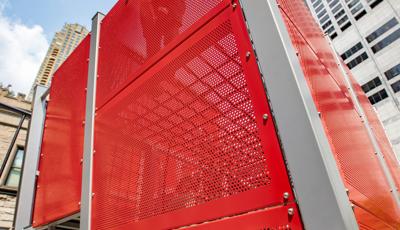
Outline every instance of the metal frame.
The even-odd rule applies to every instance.
[[[83,163],[82,177],[81,208],[81,214],[80,229],[85,230],[91,230],[91,210],[93,194],[92,193],[93,160],[94,148],[93,144],[94,142],[94,124],[96,108],[96,86],[98,74],[97,72],[98,66],[98,56],[101,22],[104,17],[104,14],[98,12],[92,19],[92,28],[90,46],[89,69],[87,87],[86,105],[85,126],[84,136]]]
[[[350,93],[353,102],[354,102],[356,109],[360,115],[364,125],[367,130],[367,132],[372,144],[387,181],[391,190],[391,192],[396,202],[398,207],[400,208],[400,197],[394,179],[391,174],[389,168],[386,161],[384,160],[384,156],[380,147],[379,146],[378,141],[373,131],[369,121],[367,118],[364,110],[351,83],[351,81],[338,55],[335,50],[331,41],[327,37],[326,39],[330,46],[332,52],[334,53],[335,59],[344,77],[346,85]]]
[[[258,1],[248,0],[240,0],[254,45],[255,50],[258,56],[259,64],[272,109],[290,174],[293,180],[294,189],[305,229],[316,230],[329,228],[330,229],[359,229],[343,183],[321,121],[313,100],[296,54],[276,0],[262,0]]]
[[[30,227],[32,222],[32,217],[36,185],[36,179],[41,147],[46,111],[46,98],[49,92],[48,88],[43,86],[37,85],[36,88],[33,103],[32,117],[29,124],[29,134],[26,143],[26,150],[22,168],[22,172],[16,206],[16,214],[14,220],[14,228],[20,230],[25,229]]]

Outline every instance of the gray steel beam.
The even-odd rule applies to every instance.
[[[85,230],[91,230],[91,221],[92,191],[92,179],[94,143],[94,121],[96,109],[96,92],[98,56],[101,22],[104,17],[104,15],[98,12],[92,19],[92,28],[90,46],[90,52],[89,69],[87,85],[86,106],[85,126],[84,135],[83,163],[82,178],[81,203],[81,214],[80,229]]]
[[[33,102],[33,106],[32,115],[29,126],[29,132],[27,140],[25,156],[23,161],[22,172],[18,194],[16,209],[16,214],[14,220],[14,225],[15,229],[20,230],[24,229],[30,226],[32,222],[32,218],[34,199],[36,188],[36,179],[39,159],[42,140],[43,130],[46,112],[46,103],[45,99],[48,93],[47,87],[37,85]]]
[[[359,229],[342,180],[321,121],[296,54],[276,0],[240,0],[247,22],[248,27],[259,62],[259,66],[261,71],[275,120],[282,146],[294,187],[295,193],[305,228],[311,230],[330,229],[334,230],[353,229]]]

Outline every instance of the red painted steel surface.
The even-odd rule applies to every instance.
[[[164,229],[181,227],[283,204],[283,192],[289,192],[291,202],[293,197],[262,81],[240,9],[229,7],[210,16],[211,20],[204,25],[202,20],[193,25],[197,30],[159,61],[150,63],[151,68],[138,77],[97,111],[95,134],[95,147],[93,191],[94,192],[92,222],[93,229]],[[113,69],[115,62],[103,63],[103,69]],[[108,78],[112,79],[121,77],[118,72],[110,72]],[[264,113],[269,115],[268,121],[263,119]],[[136,33],[130,33],[131,39],[135,39]],[[115,13],[108,17],[120,17]],[[284,215],[282,222],[288,217]],[[248,50],[251,55],[246,57]],[[296,226],[301,227],[297,221]]]
[[[99,108],[103,105],[142,73],[173,48],[185,39],[202,25],[208,21],[219,12],[230,4],[230,0],[209,0],[205,1],[193,0],[120,0],[104,19],[101,27],[101,31],[99,58],[99,68],[98,73],[100,77],[98,81],[97,98],[97,105]]]
[[[230,229],[253,230],[257,229],[264,230],[294,230],[303,229],[298,209],[295,204],[290,204],[286,206],[280,206],[252,212],[237,216],[224,218],[224,219],[213,221],[199,225],[192,226],[186,229],[193,230],[215,230]],[[288,211],[291,207],[294,211],[294,215],[289,215]]]
[[[364,211],[356,211],[356,217],[361,225],[370,229],[382,229],[375,227],[378,225],[374,219],[379,219],[387,228],[400,229],[400,211],[395,202],[371,142],[359,114],[356,110],[345,83],[342,73],[338,67],[330,47],[304,4],[302,0],[279,0],[281,11],[287,26],[307,80],[317,108],[321,113],[321,119],[323,123],[344,182],[349,191],[349,195],[351,202]],[[399,166],[394,164],[393,159],[394,155],[388,146],[388,139],[384,136],[382,128],[365,96],[361,91],[359,86],[356,86],[357,91],[378,139],[393,173],[398,177]]]
[[[83,124],[85,109],[86,88],[88,72],[88,64],[90,41],[90,36],[87,36],[70,56],[56,72],[53,79],[50,94],[50,100],[48,104],[39,165],[40,174],[38,177],[33,220],[33,226],[39,226],[44,225],[77,212],[79,212],[79,206],[81,190],[81,183],[82,171],[80,162],[82,157],[84,128]]]

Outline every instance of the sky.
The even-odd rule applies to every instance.
[[[91,20],[94,15],[97,11],[107,13],[118,0],[0,0],[0,83],[4,86],[11,85],[12,91],[28,94],[34,80],[52,39],[55,33],[60,30],[65,23],[78,23],[83,25],[90,30]]]

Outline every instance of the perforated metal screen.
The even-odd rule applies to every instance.
[[[53,78],[47,110],[40,159],[33,219],[33,226],[39,226],[44,225],[77,212],[79,212],[79,206],[81,190],[81,181],[82,173],[81,162],[83,146],[85,103],[86,94],[85,90],[87,82],[88,70],[88,64],[90,41],[90,36],[87,36],[55,73]]]
[[[191,35],[159,61],[151,64],[151,68],[136,78],[119,93],[97,111],[95,137],[93,219],[93,229],[166,229],[192,225],[267,207],[283,205],[283,192],[289,192],[291,203],[293,197],[263,85],[240,10],[225,6],[225,9],[213,15],[205,25],[201,19],[197,23],[198,30]],[[110,79],[119,78],[117,72],[109,76]],[[264,115],[269,115],[268,121],[263,119]],[[102,65],[115,65],[111,62]],[[117,17],[113,13],[109,17]],[[114,66],[102,67],[110,69]]]
[[[319,29],[303,1],[297,0],[279,0],[281,11],[284,18],[294,46],[296,50],[313,97],[318,110],[321,114],[321,119],[328,137],[345,185],[349,191],[349,199],[356,207],[356,218],[362,228],[367,229],[400,229],[400,211],[396,204],[374,149],[360,115],[356,110],[344,80],[343,75],[338,67],[332,52],[320,29]],[[358,85],[353,81],[354,86],[371,123],[375,134],[379,141],[380,146],[392,171],[394,177],[398,178],[399,167],[393,160],[394,156],[387,139],[372,107]],[[387,226],[384,228],[377,228],[377,226]]]
[[[104,19],[101,28],[100,48],[99,57],[99,76],[98,85],[97,104],[99,108],[114,96],[130,82],[137,78],[142,73],[163,56],[185,39],[196,30],[229,4],[230,0],[209,0],[205,1],[193,0],[129,0],[125,1],[119,1]]]

